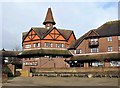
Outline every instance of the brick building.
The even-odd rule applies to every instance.
[[[23,32],[23,37],[22,42],[23,52],[19,55],[22,59],[23,57],[23,70],[29,69],[30,67],[39,68],[60,68],[69,67],[69,64],[64,61],[73,55],[67,49],[71,43],[71,42],[76,40],[76,38],[73,31],[71,30],[60,29],[56,27],[53,26],[57,23],[55,23],[51,9],[52,8],[48,8],[48,10],[45,19],[43,23],[45,26],[44,28],[40,27],[33,27],[27,32]]]
[[[69,49],[73,56],[70,61],[66,61],[70,64],[71,67],[92,67],[97,66],[97,67],[101,66],[104,67],[116,66],[120,66],[120,30],[119,25],[120,27],[120,21],[118,20],[116,21],[111,21],[104,24],[96,29],[90,30],[90,31],[86,33],[77,40],[70,45]]]
[[[73,31],[71,30],[60,29],[54,26],[57,23],[55,23],[51,9],[52,8],[48,8],[48,10],[45,19],[43,23],[45,26],[44,28],[40,27],[33,27],[27,32],[23,32],[22,45],[23,49],[22,53],[19,54],[19,57],[22,58],[23,62],[22,67],[23,70],[27,70],[31,68],[59,68],[78,67],[101,67],[120,66],[120,52],[120,29],[119,27],[120,23],[119,19],[118,21],[111,21],[104,24],[96,29],[90,30],[90,31],[86,33],[78,39],[76,41],[76,38]]]

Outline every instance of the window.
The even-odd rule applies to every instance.
[[[32,45],[29,44],[25,45],[25,48],[31,48],[31,46]]]
[[[118,51],[120,51],[120,46],[118,46]]]
[[[109,42],[112,41],[112,37],[108,37],[107,39]]]
[[[40,43],[34,43],[34,48],[39,47],[40,47]]]
[[[64,44],[57,43],[56,46],[56,48],[63,48],[64,46]]]
[[[95,67],[103,67],[104,66],[103,62],[92,62],[92,66]]]
[[[82,52],[82,50],[76,50],[76,54],[81,54]]]
[[[56,56],[56,58],[63,58],[63,56]]]
[[[37,66],[38,64],[38,62],[24,62],[24,65],[27,66]]]
[[[91,48],[91,53],[97,53],[98,52],[98,48]]]
[[[112,46],[108,46],[108,52],[112,52]]]
[[[118,40],[120,40],[120,36],[118,36]]]
[[[97,45],[98,43],[98,39],[97,38],[95,39],[90,39],[90,44],[93,45]]]
[[[53,47],[53,44],[48,42],[46,42],[45,45],[45,47]]]
[[[110,66],[120,66],[120,61],[110,61]]]
[[[62,44],[62,49],[64,46],[64,44]]]
[[[97,39],[90,39],[91,42],[95,42],[93,41],[97,42],[99,40]]]

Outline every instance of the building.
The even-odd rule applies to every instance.
[[[71,57],[71,60],[67,61],[70,65],[72,67],[101,67],[99,66],[103,67],[120,66],[120,26],[119,28],[120,24],[120,21],[118,20],[116,21],[111,21],[104,24],[96,29],[90,30],[90,31],[86,33],[78,39],[77,38],[76,42],[71,43],[70,47],[69,48],[70,52],[72,53],[73,57]]]
[[[3,48],[4,49],[0,50],[0,55],[2,62],[2,64],[17,64],[15,63],[19,62],[20,58],[19,60],[18,57],[17,57],[19,53],[19,51],[8,51]]]
[[[56,23],[54,20],[51,8],[48,8],[48,10],[44,21],[43,24],[46,27],[31,27],[31,29],[27,32],[23,32],[22,41],[22,46],[23,50],[18,56],[23,59],[21,60],[23,61],[22,68],[24,70],[30,70],[30,68],[60,68],[79,67],[109,67],[114,66],[112,67],[120,66],[120,53],[119,55],[120,49],[120,27],[119,29],[120,22],[119,20],[113,21],[108,22],[99,27],[95,29],[93,29],[86,33],[78,39],[76,40],[73,30],[70,30],[60,29],[54,26]]]
[[[2,73],[6,74],[6,75],[11,77],[12,76],[16,76],[17,74],[17,69],[21,69],[22,67],[22,62],[20,58],[18,58],[19,51],[8,51],[3,48],[4,49],[0,50],[0,66],[3,66],[1,67],[2,69]]]
[[[48,10],[45,19],[43,23],[45,26],[44,28],[40,27],[33,27],[27,32],[23,32],[23,37],[22,42],[23,52],[18,56],[22,58],[23,62],[23,70],[26,70],[31,68],[29,67],[40,68],[60,68],[69,67],[69,64],[64,61],[72,56],[73,55],[69,52],[68,48],[71,43],[71,42],[76,40],[76,38],[73,31],[71,30],[60,29],[54,26],[57,23],[55,23],[51,9],[52,8],[48,8]]]

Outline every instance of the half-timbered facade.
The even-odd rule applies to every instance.
[[[40,27],[33,27],[27,32],[23,32],[23,36],[22,41],[23,52],[19,55],[23,58],[23,69],[27,69],[31,67],[46,68],[58,68],[69,67],[69,66],[64,60],[68,59],[72,55],[67,49],[69,46],[71,42],[76,40],[74,33],[72,30],[59,29],[59,28],[53,26],[56,24],[53,17],[52,13],[51,8],[48,8],[47,14],[44,22],[42,23],[46,26],[44,28]]]
[[[71,67],[98,67],[100,66],[105,67],[116,66],[120,66],[120,52],[119,54],[120,50],[120,30],[119,25],[120,27],[120,21],[118,20],[116,21],[111,21],[104,24],[98,28],[96,29],[90,30],[90,31],[86,33],[73,43],[71,43],[70,48],[69,48],[73,56],[70,61],[67,62],[69,63]]]

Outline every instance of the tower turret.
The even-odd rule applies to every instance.
[[[54,27],[52,26],[56,24],[54,20],[53,15],[51,9],[52,8],[48,8],[48,10],[46,16],[46,17],[43,23],[45,26],[45,27],[49,29],[50,27]]]

